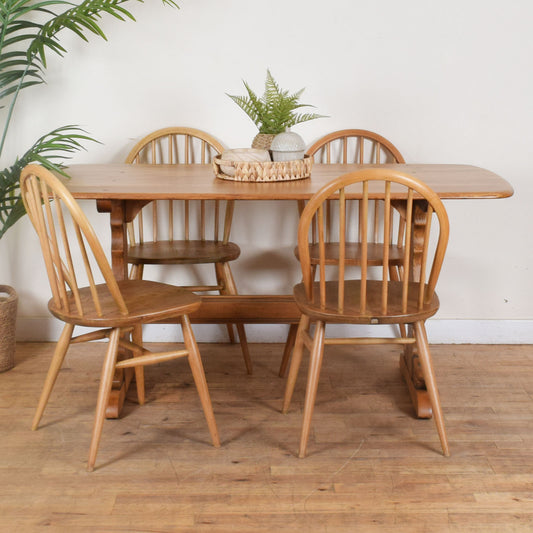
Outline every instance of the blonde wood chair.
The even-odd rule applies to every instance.
[[[229,240],[234,208],[234,201],[187,200],[183,201],[162,200],[152,202],[143,208],[128,227],[128,262],[133,265],[129,276],[133,279],[142,279],[145,265],[185,265],[214,264],[217,284],[186,286],[190,290],[196,292],[218,291],[226,295],[237,295],[237,289],[229,263],[240,256],[239,246]],[[155,131],[142,139],[134,146],[127,157],[126,162],[132,164],[209,164],[214,156],[223,152],[223,147],[215,138],[196,128],[170,127]],[[252,374],[252,365],[243,324],[236,324],[247,372]],[[227,324],[230,341],[235,343],[233,324]]]
[[[384,137],[372,131],[360,129],[346,129],[333,132],[319,139],[307,149],[307,155],[313,157],[315,163],[326,164],[394,164],[405,163],[404,158],[396,147]],[[380,218],[379,211],[383,209],[383,202],[379,200],[373,200],[370,207],[373,215],[370,221],[372,225],[371,238],[367,246],[368,262],[369,266],[382,266],[382,247],[377,243],[378,227]],[[325,255],[327,263],[334,263],[338,261],[339,245],[331,235],[333,226],[338,218],[338,213],[334,212],[333,203],[329,202],[326,205],[326,217],[327,223],[326,230]],[[399,223],[397,240],[391,243],[389,251],[389,262],[392,276],[397,280],[400,276],[399,267],[403,253],[401,247],[403,225]],[[293,325],[290,328],[279,372],[280,377],[285,377],[286,371],[296,336],[297,327]],[[347,264],[359,265],[361,260],[361,250],[360,243],[355,241],[346,244],[345,257]],[[310,248],[310,259],[314,269],[319,261],[315,230],[315,245]],[[349,207],[356,217],[360,211],[360,202],[354,200]],[[298,201],[298,207],[300,216],[305,206],[305,201]],[[298,259],[298,250],[296,246],[295,254]]]
[[[437,312],[439,304],[435,289],[447,245],[449,230],[448,218],[442,202],[433,191],[410,175],[391,169],[376,168],[347,174],[334,180],[314,195],[302,213],[298,229],[298,245],[303,281],[294,288],[295,300],[302,314],[288,376],[282,412],[288,412],[304,349],[309,349],[310,355],[299,456],[305,457],[325,345],[389,343],[413,347],[418,351],[444,455],[450,455],[439,396],[425,328],[425,321]],[[395,324],[410,325],[408,336],[393,338],[326,338],[326,325],[330,323],[357,324]],[[370,204],[374,198],[381,198],[385,207],[379,237],[383,258],[379,276],[373,280],[370,274],[369,245],[370,240],[369,229]],[[391,207],[394,201],[403,212],[405,223],[402,246],[403,252],[402,265],[403,275],[401,280],[391,279],[389,250],[395,222],[391,214]],[[350,242],[350,222],[347,216],[346,191],[358,191],[361,195],[362,216],[354,222],[360,225],[356,233],[360,248],[360,265],[355,270],[347,258],[346,251]],[[339,246],[337,263],[331,265],[326,258],[326,205],[329,200],[338,204],[340,221],[337,233]],[[312,236],[312,225],[318,226],[318,240],[319,260],[315,274],[310,254],[315,245]],[[314,334],[309,328],[315,323]]]
[[[37,165],[28,165],[21,173],[21,194],[29,217],[38,235],[51,288],[52,297],[48,305],[50,312],[64,324],[45,382],[31,429],[37,429],[70,344],[108,338],[109,342],[102,369],[87,469],[93,471],[101,436],[107,404],[114,374],[117,369],[135,369],[139,403],[144,404],[143,366],[181,357],[187,357],[199,395],[214,446],[221,446],[199,351],[192,331],[188,314],[198,309],[201,301],[199,296],[175,286],[144,280],[116,280],[98,238],[79,206],[62,183],[47,170]],[[145,324],[173,317],[182,324],[185,348],[155,353],[129,340],[133,330]],[[83,326],[98,329],[73,338],[74,326]],[[118,361],[119,350],[123,356],[133,355]]]

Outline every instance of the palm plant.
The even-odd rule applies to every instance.
[[[98,22],[104,14],[108,14],[122,21],[136,19],[123,5],[132,1],[140,2],[144,0],[85,0],[78,4],[67,0],[0,0],[0,108],[5,115],[0,140],[0,163],[18,97],[22,90],[45,82],[46,55],[49,51],[63,56],[66,52],[58,37],[62,30],[69,30],[87,42],[86,34],[91,33],[107,39]],[[82,148],[82,141],[95,141],[77,126],[70,125],[57,128],[42,136],[12,164],[0,171],[0,238],[25,212],[19,190],[19,177],[21,169],[28,163],[37,162],[64,175],[63,162],[74,152]],[[177,7],[175,0],[162,0],[164,4]]]
[[[243,82],[247,92],[247,96],[238,96],[228,95],[252,120],[262,134],[278,134],[297,124],[318,118],[325,116],[313,113],[297,113],[296,110],[305,107],[315,107],[308,104],[298,103],[305,87],[290,95],[288,90],[281,90],[268,69],[265,85],[265,91],[262,97],[258,97],[245,80]]]

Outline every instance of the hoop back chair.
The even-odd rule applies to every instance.
[[[222,294],[237,294],[237,289],[229,264],[240,256],[239,246],[229,240],[235,201],[203,200],[157,200],[146,205],[128,226],[128,261],[132,266],[129,278],[142,279],[145,264],[180,264],[184,265],[215,264],[216,285],[188,285],[188,289],[195,292],[218,291]],[[127,155],[126,164],[209,164],[215,155],[222,153],[223,147],[215,138],[196,128],[170,127],[155,131],[139,141]],[[236,324],[248,374],[253,371],[243,324]],[[233,325],[227,324],[230,341],[234,342]]]
[[[45,382],[31,429],[37,429],[70,344],[103,339],[109,340],[102,369],[87,469],[93,471],[103,426],[107,404],[115,370],[135,367],[139,404],[144,403],[143,366],[181,357],[187,357],[200,398],[213,443],[218,448],[220,442],[199,351],[187,315],[200,307],[200,298],[191,292],[171,285],[146,280],[129,280],[117,281],[96,234],[79,206],[65,187],[52,173],[37,165],[28,165],[21,173],[21,194],[29,217],[38,235],[52,294],[48,306],[51,313],[64,323]],[[132,331],[143,324],[173,317],[182,324],[185,349],[154,353],[128,340]],[[98,328],[92,332],[73,337],[74,326]],[[118,360],[119,350],[122,356],[134,356]]]
[[[341,163],[374,164],[378,165],[390,163],[396,164],[405,162],[403,157],[396,147],[389,141],[380,135],[371,131],[358,129],[349,129],[333,132],[316,141],[306,152],[314,158],[315,162],[328,164]],[[367,250],[369,265],[382,265],[382,247],[376,244],[379,232],[378,224],[380,219],[379,210],[383,208],[383,201],[376,199],[370,202],[371,210],[374,214],[371,220],[371,238],[367,244]],[[338,243],[331,237],[332,215],[332,204],[328,201],[326,213],[326,243],[326,260],[333,262],[338,261]],[[391,243],[389,251],[389,260],[393,266],[399,262],[403,254],[400,246],[403,228],[400,224],[396,245]],[[358,243],[346,243],[350,245],[345,251],[346,255],[346,260],[354,264],[360,264],[360,247]],[[318,264],[318,255],[317,250],[312,248],[310,256],[313,264]],[[359,205],[359,216],[362,216],[361,201],[356,201]],[[303,207],[300,203],[300,213]]]
[[[405,163],[403,156],[393,144],[379,134],[367,130],[355,129],[334,131],[315,142],[306,152],[314,158],[315,162],[329,164],[339,163],[346,164],[350,163],[367,164]],[[377,198],[370,202],[370,209],[373,213],[370,232],[371,238],[367,244],[367,249],[369,265],[378,266],[382,264],[382,247],[377,243],[379,231],[378,224],[380,220],[379,210],[383,208],[383,202]],[[326,212],[326,260],[335,263],[338,259],[338,243],[331,235],[333,220],[332,203],[328,201]],[[403,227],[400,223],[396,243],[391,245],[389,252],[389,260],[393,266],[399,263],[403,254],[401,244]],[[345,251],[345,260],[351,263],[359,264],[361,259],[360,254],[360,246],[358,242],[346,243],[348,247]],[[318,251],[315,246],[311,251],[310,257],[313,264],[318,264]],[[362,216],[361,200],[352,202],[358,205],[359,216]],[[304,205],[300,204],[300,213]],[[357,206],[353,206],[356,213]]]
[[[305,346],[310,352],[310,356],[299,457],[305,457],[325,345],[346,344],[395,344],[417,348],[427,387],[442,448],[445,455],[449,453],[442,412],[425,327],[425,320],[437,312],[439,304],[435,289],[447,245],[449,230],[448,218],[444,206],[436,194],[424,184],[413,177],[392,169],[375,168],[346,174],[334,180],[314,195],[303,210],[298,229],[298,245],[303,281],[294,287],[294,298],[302,314],[299,325],[284,398],[283,413],[288,411]],[[327,323],[362,324],[400,324],[413,326],[408,331],[413,334],[395,338],[325,338],[325,332]],[[372,280],[369,256],[369,227],[370,203],[377,198],[381,198],[385,205],[379,237],[383,258],[380,275]],[[401,280],[391,279],[389,250],[394,228],[391,206],[396,201],[405,219],[402,247],[403,252],[402,265],[403,275]],[[339,211],[339,224],[337,235],[339,246],[338,262],[329,264],[326,255],[326,205],[328,201],[337,202]],[[359,239],[361,263],[355,269],[345,254],[350,244],[350,224],[360,224],[355,233]],[[358,195],[361,199],[362,216],[351,222],[346,215],[349,193]],[[311,255],[314,245],[311,226],[318,225],[318,240],[319,260],[315,277]],[[314,334],[309,333],[311,323],[315,323]]]
[[[314,158],[315,163],[326,164],[394,164],[405,163],[403,156],[395,146],[384,137],[372,131],[361,129],[344,129],[327,134],[318,140],[308,148],[306,154]],[[373,212],[371,238],[367,244],[367,250],[369,265],[374,266],[382,266],[382,247],[377,242],[379,230],[378,223],[380,219],[379,212],[383,210],[383,202],[379,200],[372,200],[369,209]],[[339,246],[332,234],[332,228],[338,215],[333,208],[333,202],[326,202],[326,231],[325,254],[327,262],[333,263],[338,262]],[[389,253],[389,262],[391,269],[391,274],[398,280],[401,274],[398,269],[403,253],[400,246],[404,224],[400,223],[397,228],[398,234],[395,242],[391,242]],[[296,336],[296,326],[291,326],[280,367],[279,376],[284,377]],[[361,249],[359,241],[346,243],[345,258],[347,264],[361,264]],[[316,226],[314,232],[315,246],[311,248],[310,259],[314,269],[319,261],[318,249],[316,245]],[[354,216],[361,216],[361,201],[355,200],[349,204]],[[298,207],[300,216],[305,206],[305,201],[298,201]],[[295,254],[298,259],[298,250],[296,246]]]

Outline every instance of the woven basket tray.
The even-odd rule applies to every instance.
[[[220,155],[216,155],[213,160],[213,164],[215,175],[219,178],[228,180],[252,182],[262,182],[285,181],[304,179],[310,177],[313,162],[313,158],[306,155],[303,159],[279,162],[236,161],[222,161]],[[233,167],[236,170],[233,176],[226,174],[221,170],[221,166]]]

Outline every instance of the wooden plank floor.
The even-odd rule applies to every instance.
[[[433,421],[413,419],[407,391],[400,379],[396,347],[327,348],[307,459],[296,458],[305,378],[301,376],[289,415],[279,413],[285,381],[276,376],[283,346],[276,344],[251,345],[255,375],[246,375],[238,345],[200,345],[222,441],[221,449],[213,449],[186,361],[176,360],[147,369],[147,403],[143,408],[128,400],[122,419],[106,421],[95,473],[85,471],[103,344],[72,347],[38,432],[31,432],[30,424],[54,345],[31,343],[18,345],[15,369],[0,375],[0,531],[133,532],[213,531],[386,532],[482,532],[533,531],[533,346],[433,346],[433,352],[453,456],[442,457]]]

